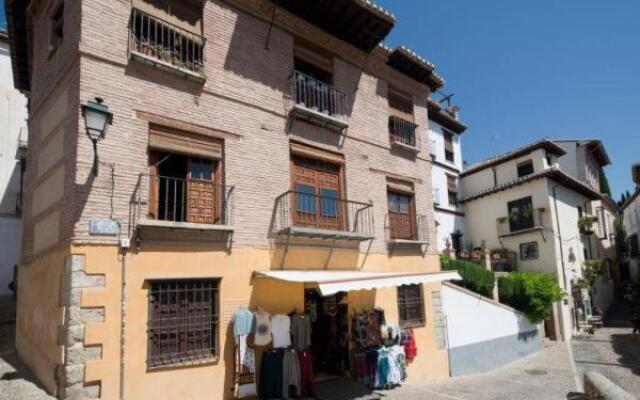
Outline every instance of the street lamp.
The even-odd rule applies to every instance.
[[[97,141],[105,137],[108,125],[112,124],[112,119],[113,115],[107,106],[103,104],[103,99],[96,97],[94,101],[89,101],[86,105],[82,105],[82,115],[84,118],[86,133],[89,138],[92,142],[94,151],[94,159],[92,172],[96,177],[98,174],[98,166]]]

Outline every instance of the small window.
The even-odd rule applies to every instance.
[[[521,178],[534,173],[534,169],[532,160],[528,160],[526,161],[518,164],[517,168],[518,176],[519,177]]]
[[[327,217],[337,217],[338,213],[338,191],[334,189],[322,188],[320,192],[321,198],[321,212],[322,216]]]
[[[61,3],[55,10],[51,17],[51,22],[50,40],[49,47],[52,52],[58,48],[63,39],[64,27],[64,3]]]
[[[445,149],[445,159],[450,162],[455,162],[454,150],[453,141],[453,133],[446,131],[443,132],[443,133]]]
[[[149,282],[148,313],[148,343],[147,366],[153,368],[180,364],[206,361],[218,356],[217,348],[218,322],[218,299],[219,279],[195,279],[193,280],[173,280],[153,281]]]
[[[452,206],[457,206],[458,201],[457,200],[457,180],[455,176],[447,175],[448,198],[449,205]]]
[[[534,260],[539,258],[538,251],[538,242],[530,242],[526,243],[520,244],[520,260]]]
[[[399,320],[402,327],[424,326],[426,320],[425,317],[423,297],[423,286],[420,284],[413,284],[411,285],[403,285],[398,287],[397,291],[399,314]]]
[[[303,213],[316,214],[316,204],[315,187],[307,185],[301,184],[296,184],[297,198],[297,211]]]

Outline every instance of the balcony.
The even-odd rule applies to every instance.
[[[204,56],[205,38],[173,24],[134,8],[131,17],[129,41],[129,54],[131,59],[137,60],[168,71],[178,73],[195,80],[204,81]]]
[[[389,212],[387,215],[389,238],[388,239],[390,243],[399,244],[428,244],[429,240],[427,219],[427,215],[414,215],[410,213],[402,214],[404,213]]]
[[[505,217],[497,218],[497,229],[499,237],[503,237],[526,233],[529,232],[544,229],[543,220],[544,209],[533,209],[528,212],[524,212]]]
[[[346,129],[348,125],[347,120],[348,108],[347,95],[330,85],[298,71],[294,71],[291,82],[292,97],[294,101],[294,105],[290,115],[295,118],[338,131]]]
[[[207,180],[191,179],[149,175],[140,175],[134,197],[136,222],[137,229],[146,230],[173,230],[227,233],[233,232],[232,219],[232,200],[233,186],[219,185]]]
[[[278,197],[276,203],[276,213],[275,218],[277,235],[329,239],[360,241],[372,240],[374,236],[373,211],[373,204],[353,201],[293,191],[288,191]]]
[[[414,152],[419,152],[418,138],[416,134],[417,125],[412,122],[408,121],[397,116],[389,116],[389,132],[391,144]]]

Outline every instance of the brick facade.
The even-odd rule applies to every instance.
[[[111,214],[111,170],[103,164],[99,177],[90,176],[93,154],[90,142],[84,133],[78,105],[96,97],[103,97],[114,114],[114,122],[98,149],[101,162],[113,165],[114,188],[113,193],[114,217],[120,221],[124,232],[130,232],[131,197],[140,175],[147,172],[148,121],[138,117],[140,112],[155,114],[219,131],[224,139],[225,181],[235,187],[235,246],[268,246],[269,224],[273,209],[272,200],[290,188],[289,139],[305,141],[343,154],[346,161],[346,195],[349,200],[374,202],[376,239],[371,251],[385,252],[386,175],[405,177],[415,182],[417,213],[428,216],[430,237],[434,237],[430,170],[427,141],[421,142],[421,152],[416,156],[391,148],[388,138],[386,93],[389,84],[413,94],[418,135],[425,138],[427,126],[426,100],[428,88],[385,66],[379,47],[360,65],[355,64],[363,53],[340,42],[340,49],[348,46],[349,53],[337,54],[334,64],[334,85],[351,97],[349,124],[344,141],[331,131],[296,121],[288,132],[289,77],[293,69],[293,36],[287,29],[307,28],[318,37],[322,45],[336,42],[313,26],[290,16],[271,32],[268,50],[264,50],[268,23],[223,1],[206,2],[203,13],[206,48],[206,82],[202,84],[128,59],[127,48],[130,1],[91,1],[82,3],[82,21],[77,20],[80,14],[75,5],[65,7],[67,26],[81,26],[78,61],[73,52],[75,37],[65,37],[65,44],[53,54],[71,63],[57,84],[50,84],[53,78],[34,72],[33,143],[30,158],[36,160],[43,146],[38,146],[39,123],[49,101],[39,107],[36,99],[42,97],[40,88],[51,88],[48,95],[54,97],[67,89],[69,114],[65,119],[65,198],[60,200],[60,241],[114,242],[108,239],[88,236],[88,223],[90,218],[108,218]],[[47,176],[28,180],[27,207],[31,205],[31,193]],[[35,220],[28,218],[25,225],[25,243],[30,243]],[[35,71],[50,68],[37,54],[47,49],[36,48]],[[106,19],[111,27],[105,30]]]

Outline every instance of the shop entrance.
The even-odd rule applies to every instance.
[[[306,289],[305,294],[305,310],[312,322],[312,332],[311,349],[313,357],[316,381],[323,381],[338,377],[348,376],[349,366],[349,329],[347,293],[341,292],[324,298],[317,289]]]

